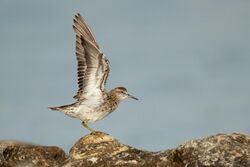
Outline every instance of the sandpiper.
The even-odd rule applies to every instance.
[[[105,86],[109,73],[110,69],[109,62],[102,52],[94,36],[86,22],[82,16],[78,13],[79,14],[75,15],[73,28],[76,34],[76,53],[78,69],[78,92],[74,97],[77,101],[72,104],[55,107],[48,107],[53,110],[60,111],[71,117],[80,119],[83,126],[92,132],[96,132],[88,126],[88,123],[96,121],[102,119],[114,111],[118,106],[121,101],[128,97],[137,100],[139,100],[135,97],[130,95],[127,90],[123,87],[117,87],[108,92],[106,91]]]

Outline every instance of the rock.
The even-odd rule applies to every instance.
[[[78,140],[75,145],[71,149],[69,155],[70,158],[68,160],[65,164],[65,166],[77,167],[82,166],[102,166],[131,167],[150,166],[148,167],[157,166],[162,166],[180,167],[179,165],[172,162],[168,157],[171,153],[171,151],[154,152],[142,151],[120,143],[119,141],[108,135],[104,133],[99,132],[97,133],[88,135]]]
[[[179,146],[176,150],[182,162],[189,167],[208,167],[206,166],[213,167],[250,167],[250,136],[245,135],[237,133],[226,135],[228,134],[219,134],[200,140],[192,140],[186,143]]]
[[[39,166],[64,167],[112,167],[112,166],[119,167],[209,167],[250,167],[250,136],[238,133],[228,134],[219,134],[202,139],[192,140],[181,145],[175,149],[156,152],[151,152],[137,149],[127,145],[122,144],[111,136],[101,132],[100,132],[87,135],[78,140],[71,149],[68,157],[61,148],[55,147],[38,146],[30,144],[17,142],[5,141],[0,141],[0,166],[3,167]]]
[[[13,141],[0,141],[0,166],[3,167],[48,167],[61,166],[61,164],[65,161],[67,157],[65,153],[61,148],[57,147],[40,146],[21,142]]]

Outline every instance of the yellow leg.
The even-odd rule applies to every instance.
[[[89,130],[93,133],[97,132],[95,130],[90,128],[88,125],[88,121],[82,121],[82,123],[83,127],[84,127]]]

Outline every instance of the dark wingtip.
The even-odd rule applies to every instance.
[[[81,15],[80,14],[78,11],[75,15],[75,18],[77,18]]]
[[[75,19],[78,19],[82,17],[80,13],[78,13],[75,15]]]

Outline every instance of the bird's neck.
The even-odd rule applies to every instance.
[[[116,102],[117,103],[121,102],[121,100],[114,92],[110,91],[108,94],[108,98],[112,101]]]
[[[116,97],[118,96],[116,96],[110,92],[110,94],[109,92],[107,97],[108,99],[106,102],[107,105],[112,107],[111,108],[112,111],[116,109],[118,106],[120,102],[120,100]]]

